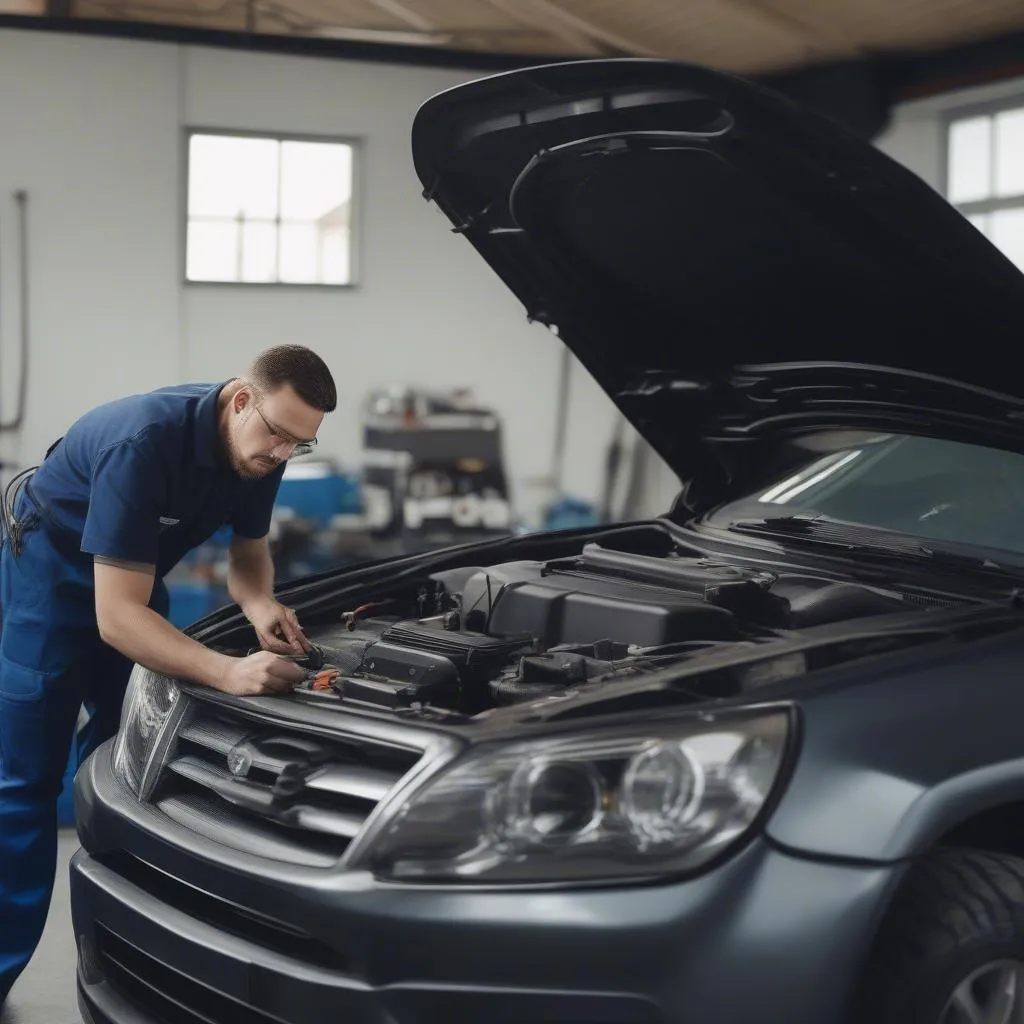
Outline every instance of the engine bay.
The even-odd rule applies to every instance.
[[[336,613],[331,621],[305,626],[314,653],[299,661],[308,669],[305,689],[350,703],[384,709],[433,708],[470,716],[601,682],[632,678],[730,647],[770,644],[803,629],[865,617],[921,610],[921,604],[894,590],[802,572],[763,571],[672,549],[643,553],[592,542],[570,557],[469,566],[430,573],[388,595]]]

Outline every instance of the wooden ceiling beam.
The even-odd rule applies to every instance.
[[[426,33],[433,33],[437,27],[421,14],[411,9],[400,0],[367,0],[373,7],[396,18],[396,19],[417,30]]]
[[[593,39],[560,21],[547,16],[530,0],[479,0],[481,2],[505,15],[519,24],[540,34],[553,36],[559,39],[569,47],[572,52],[588,56],[600,56],[606,53],[605,49],[597,44]]]
[[[821,24],[812,24],[787,12],[782,11],[763,0],[718,0],[732,9],[789,38],[792,42],[812,48],[834,50],[838,47],[852,55],[859,53],[859,48],[851,43],[850,37],[832,30]]]
[[[46,8],[46,0],[0,0],[0,14],[16,16],[38,16],[49,13]]]
[[[514,9],[528,15],[534,26],[559,37],[566,41],[571,38],[586,42],[591,49],[598,42],[617,52],[635,56],[660,56],[656,51],[645,45],[603,27],[592,20],[583,18],[566,10],[553,0],[514,0]],[[598,53],[607,53],[607,49],[598,49]],[[486,0],[494,6],[493,0]]]

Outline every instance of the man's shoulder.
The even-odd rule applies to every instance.
[[[176,433],[185,428],[192,418],[198,405],[217,385],[205,384],[184,384],[164,387],[147,392],[121,397],[96,407],[82,417],[74,426],[81,431],[95,434],[97,441],[104,445],[125,441],[144,436],[156,437]]]
[[[192,383],[166,386],[146,392],[120,397],[97,406],[77,419],[67,431],[57,452],[80,466],[92,463],[101,452],[114,446],[135,443],[174,447],[178,441],[184,443],[191,434],[190,426],[202,401],[220,386],[215,384]]]
[[[224,382],[197,382],[168,385],[129,397],[146,400],[166,400],[182,402],[202,400],[213,389],[222,387]]]
[[[192,383],[167,386],[118,398],[98,407],[93,411],[101,414],[105,411],[112,415],[136,412],[142,418],[150,417],[155,423],[163,419],[185,416],[215,389],[222,385],[209,383]]]

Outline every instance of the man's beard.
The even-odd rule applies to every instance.
[[[236,471],[242,478],[258,480],[265,477],[278,468],[280,464],[279,461],[268,458],[260,458],[255,459],[255,465],[243,463],[239,460],[236,464]]]
[[[260,480],[275,470],[280,463],[268,455],[256,457],[253,461],[248,462],[241,457],[232,439],[228,439],[228,458],[233,470],[239,477],[249,480]]]

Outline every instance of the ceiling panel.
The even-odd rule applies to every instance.
[[[535,57],[616,55],[657,56],[694,61],[737,72],[756,74],[887,52],[921,52],[1024,29],[1024,0],[290,0],[60,0],[62,13],[70,2],[72,16],[309,37],[436,47],[465,52]],[[0,0],[0,11],[39,11],[43,0]]]

